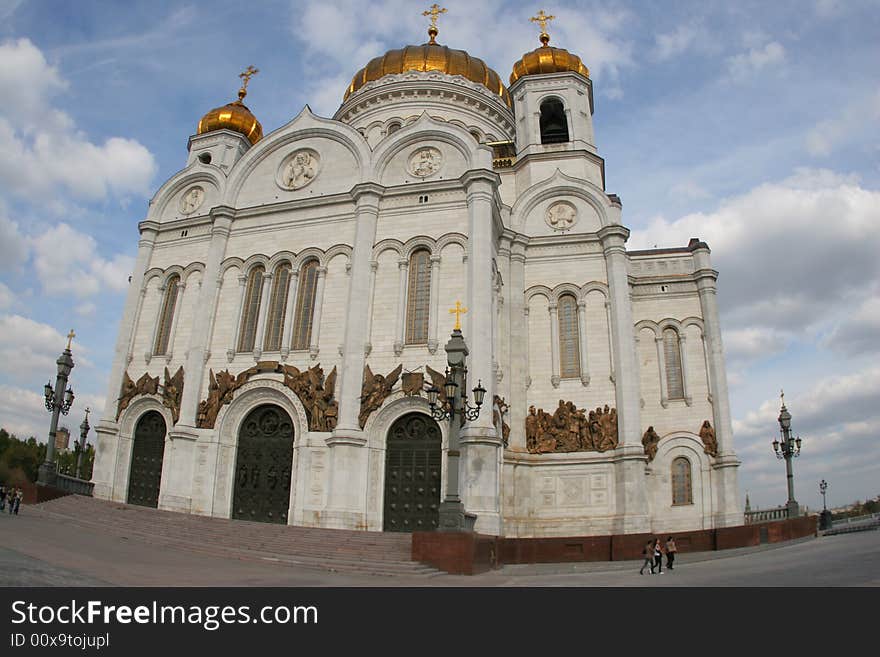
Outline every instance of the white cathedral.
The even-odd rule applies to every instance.
[[[268,136],[243,101],[253,68],[245,72],[238,100],[206,113],[189,142],[187,164],[158,189],[140,226],[139,249],[117,341],[93,472],[95,496],[193,514],[310,526],[381,531],[433,530],[447,481],[449,422],[432,419],[428,387],[443,382],[446,360],[444,345],[458,317],[468,349],[468,388],[480,382],[487,393],[480,415],[460,428],[460,498],[482,534],[516,537],[579,536],[700,529],[742,524],[730,411],[713,270],[708,246],[696,238],[680,248],[628,251],[620,197],[605,191],[604,166],[593,135],[593,85],[580,57],[550,45],[541,13],[541,45],[514,64],[508,86],[481,59],[436,43],[436,5],[427,43],[390,51],[358,70],[333,118],[318,117],[307,108]],[[449,312],[459,301],[466,313]]]

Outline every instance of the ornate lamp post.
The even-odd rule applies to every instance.
[[[464,507],[459,495],[459,474],[460,452],[459,430],[465,419],[472,422],[479,416],[486,391],[479,382],[473,390],[475,406],[470,406],[465,388],[467,373],[465,360],[469,352],[460,329],[460,314],[467,311],[457,302],[455,311],[456,315],[456,325],[445,347],[448,365],[444,386],[445,400],[438,403],[440,391],[436,386],[432,386],[427,393],[432,416],[439,421],[449,420],[449,440],[447,456],[447,479],[446,496],[440,506],[439,529],[443,531],[472,531],[475,517],[465,514]]]
[[[829,484],[823,479],[819,482],[819,489],[823,499],[823,511],[820,515],[820,529],[830,529],[832,526],[832,513],[827,509],[826,500],[826,492]]]
[[[74,394],[72,388],[68,387],[68,377],[74,366],[71,350],[71,341],[76,336],[72,328],[68,335],[68,342],[67,346],[57,361],[57,375],[55,388],[48,382],[44,387],[45,402],[46,408],[51,414],[49,437],[45,460],[38,468],[38,483],[44,485],[53,485],[55,481],[57,472],[57,466],[55,462],[55,438],[60,414],[67,415],[74,400]]]
[[[784,403],[784,393],[781,393],[782,407],[778,419],[781,429],[782,440],[773,440],[772,445],[778,459],[784,459],[786,464],[788,496],[787,507],[789,519],[800,515],[799,506],[794,497],[792,459],[800,455],[801,447],[801,441],[799,437],[793,438],[790,430],[792,417]]]
[[[75,475],[78,478],[82,478],[81,473],[81,464],[84,453],[86,449],[88,432],[89,432],[90,426],[88,422],[88,416],[91,410],[87,407],[85,410],[85,417],[80,427],[80,440],[75,442],[75,447],[78,451]]]

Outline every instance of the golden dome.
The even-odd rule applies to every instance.
[[[247,87],[250,78],[260,71],[251,66],[239,75],[244,82],[238,93],[238,100],[218,108],[213,109],[206,113],[199,122],[196,134],[202,134],[221,129],[228,129],[244,135],[253,145],[263,137],[262,126],[256,118],[242,102],[247,93]]]
[[[366,84],[390,74],[398,74],[409,71],[437,71],[450,75],[460,75],[473,82],[480,83],[499,96],[507,106],[511,105],[509,92],[502,82],[500,76],[480,59],[470,56],[466,51],[453,49],[437,44],[434,40],[435,31],[428,30],[432,40],[425,44],[407,46],[401,49],[391,50],[379,57],[374,58],[363,68],[356,73],[345,93],[344,100]]]
[[[526,54],[518,61],[514,65],[509,81],[511,85],[520,78],[529,75],[565,72],[575,72],[589,78],[589,70],[583,63],[580,58],[564,49],[549,46],[549,36],[545,33],[541,33],[542,46]]]

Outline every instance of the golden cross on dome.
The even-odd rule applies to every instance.
[[[460,301],[456,301],[455,309],[450,309],[448,313],[456,315],[456,323],[453,330],[461,330],[460,319],[460,315],[468,313],[468,308],[462,307]]]
[[[68,338],[67,350],[69,351],[71,347],[71,343],[72,339],[76,336],[73,329],[72,328],[67,336]]]
[[[246,70],[239,74],[239,76],[242,80],[242,86],[239,91],[239,98],[242,99],[246,96],[247,92],[247,88],[250,78],[255,74],[259,73],[259,69],[255,68],[253,65],[249,65]]]
[[[538,15],[530,18],[530,22],[535,22],[539,24],[541,31],[540,39],[545,46],[549,41],[549,35],[546,30],[547,22],[556,19],[555,15],[547,15],[542,8],[538,13]]]
[[[430,39],[429,43],[433,44],[438,33],[437,23],[437,19],[440,14],[448,12],[446,8],[440,8],[438,4],[434,3],[429,10],[423,12],[422,15],[431,17],[431,25],[428,29],[428,32]]]

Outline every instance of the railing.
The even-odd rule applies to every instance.
[[[68,493],[88,496],[92,496],[94,485],[92,482],[59,473],[56,476],[53,486]]]
[[[766,510],[753,510],[745,512],[744,517],[745,524],[753,524],[763,522],[779,520],[783,520],[788,518],[788,507],[777,507],[777,508]]]
[[[836,529],[857,524],[868,524],[880,522],[880,513],[876,513],[872,514],[833,520],[832,523],[832,527]]]
[[[493,158],[493,169],[499,169],[512,167],[516,160],[514,157],[503,157],[499,158]]]

